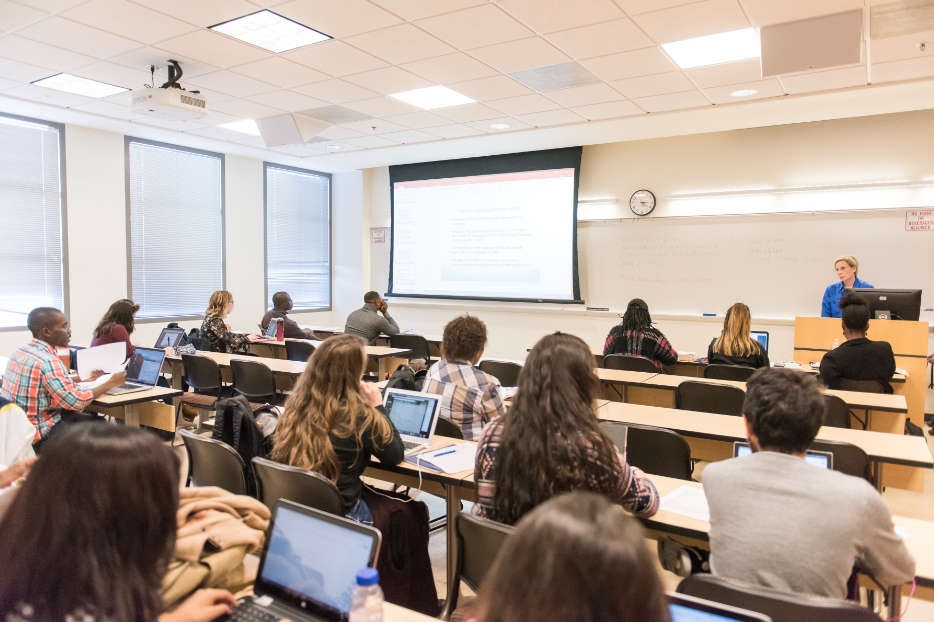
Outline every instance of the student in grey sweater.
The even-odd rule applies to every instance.
[[[368,345],[376,345],[377,338],[383,333],[390,336],[399,334],[400,330],[397,323],[388,313],[388,305],[376,291],[370,291],[364,295],[365,306],[349,314],[343,333],[360,336],[367,341]]]
[[[748,381],[743,415],[752,455],[711,464],[703,471],[703,484],[710,508],[711,570],[716,575],[784,590],[841,599],[847,597],[847,581],[856,562],[884,586],[912,581],[916,565],[900,537],[896,535],[890,513],[880,494],[865,480],[810,465],[802,458],[821,427],[825,406],[816,378],[793,370],[764,369],[757,371]]]

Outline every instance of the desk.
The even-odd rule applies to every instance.
[[[604,386],[603,395],[607,400],[639,403],[654,402],[654,393],[641,385],[657,374],[646,372],[638,372],[607,369],[601,367],[593,370]]]
[[[212,359],[218,364],[222,372],[222,377],[225,382],[229,382],[233,379],[230,370],[230,361],[234,359],[256,362],[261,362],[271,369],[276,379],[277,390],[287,390],[293,386],[295,378],[305,370],[307,364],[303,362],[291,361],[283,359],[245,356],[241,354],[234,354],[200,351],[198,355]],[[172,378],[172,387],[180,389],[185,373],[183,362],[181,356],[166,356],[165,361],[170,367]]]
[[[380,379],[384,378],[387,371],[401,363],[408,362],[404,356],[410,354],[411,350],[405,349],[366,345],[365,349],[368,357],[377,360]],[[289,338],[281,341],[264,341],[251,343],[251,352],[263,358],[268,358],[284,360],[286,356],[285,345],[287,341],[304,341]]]
[[[106,394],[94,400],[85,410],[91,412],[113,417],[124,420],[127,426],[136,428],[143,425],[174,432],[176,428],[175,409],[167,404],[161,404],[154,401],[183,395],[181,390],[158,387],[149,390],[113,395]]]

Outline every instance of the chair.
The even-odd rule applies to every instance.
[[[681,435],[671,430],[656,427],[610,421],[601,421],[600,425],[603,430],[619,448],[623,446],[623,428],[629,428],[625,444],[626,460],[631,465],[637,467],[646,473],[690,481],[693,473],[693,466],[690,447]]]
[[[682,580],[677,589],[678,593],[760,613],[771,617],[773,622],[799,622],[807,620],[818,620],[822,622],[880,622],[880,617],[868,609],[854,602],[832,599],[816,596],[786,592],[714,576],[710,574],[694,574]]]
[[[439,416],[435,429],[435,435],[451,438],[463,440],[464,438],[463,430],[450,418]]]
[[[68,347],[70,351],[69,360],[69,370],[77,370],[77,351],[81,349],[85,349],[85,347],[72,345]]]
[[[684,381],[678,387],[676,393],[676,408],[685,410],[738,416],[742,415],[742,410],[745,393],[742,389],[728,385],[690,381]]]
[[[706,366],[703,377],[709,379],[727,380],[734,381],[746,382],[757,369],[749,367],[718,364],[711,364]]]
[[[488,360],[483,360],[478,366],[480,370],[496,378],[503,387],[514,387],[518,386],[519,376],[522,370],[522,366],[518,364],[509,362]]]
[[[809,450],[828,452],[833,453],[833,470],[864,479],[872,485],[875,485],[872,473],[870,460],[863,449],[855,445],[845,442],[825,440],[814,440],[810,446]]]
[[[234,494],[243,495],[247,494],[245,471],[246,466],[241,457],[232,447],[220,441],[196,435],[186,430],[178,430],[186,447],[189,460],[189,479],[191,484],[195,486],[216,486],[224,489]]]
[[[841,378],[840,383],[839,390],[880,394],[884,392],[883,386],[878,382],[874,380],[865,380],[861,381]]]
[[[851,427],[851,412],[849,407],[843,399],[835,395],[824,394],[825,406],[825,412],[823,426],[848,429]]]
[[[640,356],[633,356],[621,354],[612,354],[604,357],[604,368],[618,370],[644,372],[656,374],[660,371],[651,360]]]
[[[431,357],[430,359],[429,345],[425,337],[418,335],[410,335],[398,334],[390,337],[390,347],[411,350],[411,354],[404,358],[413,359],[426,359],[426,364],[430,365]]]
[[[251,401],[258,401],[253,398],[270,398],[269,402],[275,404],[277,392],[274,375],[271,369],[262,362],[237,359],[231,359],[230,364],[233,375],[233,387],[235,391],[245,396]]]
[[[264,458],[254,457],[252,461],[258,499],[271,509],[280,498],[291,501],[338,516],[344,516],[343,499],[337,488],[330,480],[318,473],[277,463]]]
[[[477,590],[491,567],[507,537],[514,531],[513,527],[464,513],[458,515],[455,521],[455,533],[457,548],[457,555],[454,575],[448,587],[448,593],[442,612],[438,617],[443,620],[449,620],[457,605],[461,582],[466,583],[473,591]]]
[[[286,340],[285,344],[286,354],[286,359],[290,361],[307,362],[316,349],[310,342],[299,340]]]

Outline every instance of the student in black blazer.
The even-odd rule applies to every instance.
[[[839,389],[841,379],[862,380],[874,380],[882,385],[885,393],[894,393],[890,381],[895,373],[896,365],[893,351],[889,342],[868,340],[866,336],[869,326],[870,311],[867,303],[852,293],[847,293],[839,303],[842,313],[842,321],[843,333],[846,341],[837,348],[824,355],[820,367],[820,378],[829,389]]]

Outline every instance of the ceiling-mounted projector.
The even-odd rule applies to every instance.
[[[133,113],[173,121],[193,121],[204,117],[209,113],[206,98],[197,91],[186,91],[177,83],[182,75],[182,71],[177,61],[169,60],[168,65],[169,80],[160,87],[139,89],[131,91],[129,95],[130,111]]]

